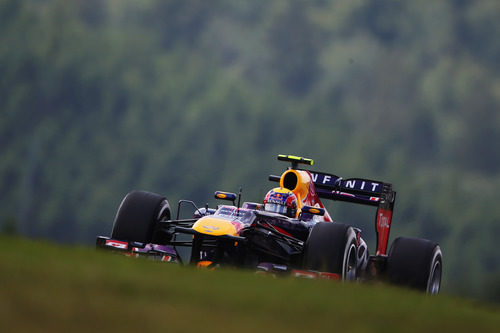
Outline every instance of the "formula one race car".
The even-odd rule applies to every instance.
[[[291,166],[280,176],[269,176],[269,180],[278,182],[280,186],[268,191],[263,203],[247,202],[240,204],[241,194],[217,191],[214,196],[218,199],[231,201],[232,205],[219,205],[216,209],[207,207],[199,208],[191,201],[179,200],[176,219],[171,219],[172,213],[168,201],[162,196],[150,192],[136,191],[130,192],[123,200],[117,212],[110,237],[97,236],[96,247],[122,252],[131,256],[145,256],[163,261],[197,265],[203,267],[235,266],[249,268],[268,273],[342,280],[368,280],[377,278],[424,291],[435,295],[440,291],[442,266],[442,254],[438,244],[429,240],[402,237],[396,238],[387,253],[389,234],[396,194],[389,183],[358,178],[344,179],[332,174],[301,169],[298,165],[314,165],[311,159],[287,155],[278,155],[279,160],[291,162]],[[377,207],[375,226],[377,236],[376,253],[371,256],[359,228],[333,221],[320,199],[329,199]],[[180,211],[187,206],[193,212],[191,219],[179,219]]]

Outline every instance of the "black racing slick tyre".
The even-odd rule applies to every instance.
[[[303,265],[305,269],[335,273],[341,276],[341,280],[355,280],[357,275],[356,269],[357,263],[357,247],[356,234],[352,227],[344,224],[328,222],[319,222],[313,228],[310,233],[305,245],[303,261]]]
[[[171,214],[168,201],[163,197],[154,193],[142,191],[132,191],[125,196],[121,203],[116,215],[112,229],[111,238],[126,241],[133,241],[143,243],[151,243],[155,227],[158,221],[165,219],[168,220]]]
[[[430,294],[438,294],[441,286],[442,264],[442,254],[439,245],[435,242],[424,239],[400,237],[393,242],[389,251],[387,266],[388,275],[390,282],[399,285],[405,286],[426,292]]]

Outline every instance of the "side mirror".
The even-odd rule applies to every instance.
[[[303,206],[301,210],[302,210],[302,213],[308,213],[314,215],[324,216],[325,212],[325,209],[323,208],[308,206]]]
[[[228,201],[232,201],[234,206],[234,204],[237,197],[237,196],[235,193],[219,191],[216,191],[214,195],[216,199],[226,200]]]

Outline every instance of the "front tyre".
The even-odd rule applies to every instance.
[[[126,195],[121,203],[116,215],[111,234],[111,238],[120,240],[140,242],[141,243],[151,243],[153,235],[154,229],[158,221],[166,219],[170,219],[170,207],[168,202],[164,197],[154,193],[142,191],[132,191]]]
[[[392,283],[420,290],[433,295],[438,294],[440,290],[442,271],[442,255],[441,250],[438,244],[429,240],[414,238],[398,237],[392,244],[389,253],[387,264],[387,270],[389,279]]]
[[[305,269],[335,273],[341,276],[342,280],[355,280],[357,276],[357,249],[356,234],[352,227],[344,224],[328,222],[318,222],[311,231],[305,245],[303,261],[303,265]]]

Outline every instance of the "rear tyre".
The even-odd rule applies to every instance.
[[[335,273],[340,275],[342,280],[355,280],[357,276],[356,265],[357,267],[357,249],[356,234],[352,227],[344,224],[328,222],[319,222],[313,228],[310,233],[305,245],[303,264],[305,269]]]
[[[438,294],[441,286],[442,264],[442,254],[439,245],[436,243],[425,239],[398,237],[392,244],[389,253],[387,264],[388,277],[392,283],[424,291],[430,294]]]
[[[111,238],[128,241],[134,241],[144,243],[150,243],[153,236],[154,229],[158,221],[165,219],[170,219],[171,212],[168,201],[163,197],[154,193],[142,191],[132,191],[126,195],[121,203],[116,215],[112,229]]]

